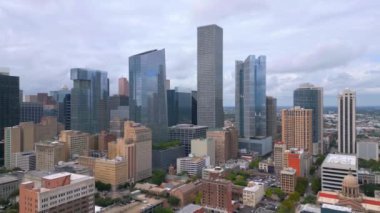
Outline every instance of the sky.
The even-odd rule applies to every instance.
[[[198,26],[216,24],[223,28],[224,44],[223,73],[224,85],[224,106],[234,106],[235,86],[235,60],[244,60],[249,55],[267,55],[267,94],[276,97],[280,106],[291,106],[293,101],[293,90],[303,83],[311,83],[324,88],[324,105],[335,107],[338,93],[346,87],[357,91],[357,106],[380,106],[380,1],[344,0],[329,1],[325,0],[274,1],[256,0],[168,0],[164,1],[64,0],[49,1],[45,0],[0,0],[0,67],[8,67],[12,75],[20,76],[21,88],[26,95],[60,89],[64,85],[72,86],[69,74],[70,68],[77,67],[91,68],[107,71],[110,79],[111,94],[116,93],[118,77],[128,76],[128,57],[148,50],[165,48],[167,78],[171,80],[171,87],[179,86],[189,89],[196,89],[197,59],[196,35]]]

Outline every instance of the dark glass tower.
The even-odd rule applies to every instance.
[[[130,82],[129,87],[130,97],[130,119],[148,126],[152,131],[152,139],[154,143],[167,141],[168,137],[168,127],[167,104],[167,96],[165,88],[166,75],[165,58],[165,49],[160,50],[153,50],[135,55],[129,57],[129,78]]]
[[[171,126],[179,124],[192,124],[193,102],[192,98],[192,94],[191,92],[181,91],[177,88],[176,90],[167,90],[167,94],[168,116],[168,120],[169,126]]]
[[[18,124],[20,120],[20,96],[19,77],[15,76],[10,76],[7,74],[0,73],[0,140],[4,139],[4,128],[13,126]]]
[[[108,102],[109,92],[109,82],[107,77],[107,73],[95,70],[75,68],[71,70],[71,78],[73,81],[73,88],[71,94],[71,129],[89,133],[98,133],[103,130],[108,130],[109,120]]]

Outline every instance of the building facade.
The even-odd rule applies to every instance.
[[[222,179],[212,180],[206,180],[202,179],[201,182],[202,182],[202,186],[201,190],[202,194],[202,198],[201,202],[202,206],[204,206],[206,210],[213,212],[231,212],[233,211],[232,202],[231,204],[232,198],[232,188],[233,184],[230,181]]]
[[[379,159],[379,141],[361,141],[357,143],[357,157],[361,159],[367,160],[374,159],[372,160],[378,161]]]
[[[185,172],[189,175],[192,176],[196,176],[200,177],[202,173],[202,170],[205,166],[206,168],[206,161],[209,160],[205,157],[198,157],[188,156],[190,157],[177,158],[177,174],[182,174],[180,173]]]
[[[191,124],[178,124],[180,125],[173,126],[169,128],[169,140],[179,140],[184,147],[185,147],[185,154],[187,155],[191,153],[191,140],[193,139],[202,138],[206,138],[206,134],[208,127],[206,126],[199,126]]]
[[[282,191],[289,194],[294,192],[295,191],[296,183],[296,170],[292,168],[284,168],[280,173],[280,182]]]
[[[81,155],[87,155],[87,154],[90,149],[91,137],[92,136],[88,133],[77,131],[69,130],[65,130],[60,132],[59,138],[59,142],[63,143],[64,145],[64,149],[65,159],[75,159],[79,157]]]
[[[61,161],[66,161],[65,155],[64,144],[56,141],[52,141],[54,142],[40,142],[35,144],[36,162],[36,169],[39,170],[48,171],[52,171],[55,169],[55,165],[56,165]]]
[[[216,129],[207,131],[207,138],[215,140],[215,161],[216,165],[220,165],[231,159],[235,159],[237,158],[238,150],[238,132],[236,128],[232,126],[230,127],[225,127],[221,129]]]
[[[266,127],[267,136],[271,136],[273,140],[276,140],[277,138],[277,99],[271,96],[267,96],[266,99],[266,121],[267,129]]]
[[[36,155],[35,151],[25,151],[27,152],[22,152],[14,153],[12,156],[12,158],[10,168],[19,168],[24,171],[36,170]]]
[[[339,153],[350,154],[356,154],[356,114],[356,92],[348,89],[345,89],[338,97],[338,141],[337,139]]]
[[[179,124],[192,124],[192,95],[191,91],[187,91],[182,89],[177,88],[172,90],[167,90],[168,123],[169,126],[171,126]]]
[[[216,148],[215,146],[215,142],[212,138],[208,138],[206,139],[193,139],[191,142],[191,154],[197,157],[201,157],[208,156],[210,157],[210,160],[209,165],[214,166],[215,166],[215,152]]]
[[[167,99],[165,87],[166,74],[165,49],[160,50],[152,50],[129,57],[130,102],[130,119],[138,123],[145,125],[151,129],[153,142],[156,143],[166,141],[168,132]]]
[[[20,122],[26,122],[33,121],[34,123],[38,123],[40,122],[42,117],[43,117],[43,108],[42,104],[38,103],[28,102],[22,102],[20,108],[21,113],[20,114]]]
[[[128,165],[127,161],[123,158],[121,157],[117,157],[119,158],[111,159],[97,158],[95,159],[95,163],[94,176],[96,181],[100,181],[104,183],[111,184],[114,189],[117,189],[118,186],[124,184],[128,181]]]
[[[197,28],[197,124],[211,128],[223,127],[224,120],[223,105],[223,29],[216,25],[210,25],[206,26],[202,26]]]
[[[255,207],[262,199],[264,196],[264,186],[262,185],[257,184],[253,182],[248,183],[248,186],[243,189],[243,204],[251,207]]]
[[[274,145],[274,163],[276,172],[277,172],[281,171],[284,165],[284,153],[286,149],[286,145],[285,143],[280,141],[281,142],[276,142]]]
[[[123,77],[122,77],[118,79],[118,94],[121,96],[129,96],[129,83],[127,78]]]

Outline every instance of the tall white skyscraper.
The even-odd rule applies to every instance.
[[[348,89],[344,89],[338,96],[338,150],[340,153],[351,154],[356,154],[356,147],[357,149],[356,140],[356,92]]]
[[[197,116],[197,124],[203,126],[207,126],[210,128],[224,127],[223,97],[223,29],[216,25],[210,25],[198,27],[197,34],[197,85],[198,91]]]

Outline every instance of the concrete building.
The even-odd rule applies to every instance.
[[[236,128],[232,126],[228,127],[225,127],[221,129],[216,129],[207,131],[207,138],[215,140],[215,161],[216,165],[220,165],[226,163],[228,160],[237,158],[238,150],[238,132]]]
[[[209,156],[210,160],[209,165],[214,166],[215,166],[215,142],[213,139],[209,138],[205,139],[193,139],[191,142],[191,154],[195,156],[196,157],[200,157]]]
[[[110,120],[110,133],[116,136],[116,138],[124,137],[124,122],[127,121],[118,117],[115,118]]]
[[[296,183],[296,170],[292,168],[284,168],[280,173],[280,182],[282,191],[289,194],[294,192],[295,191]]]
[[[342,182],[345,176],[351,172],[353,176],[357,176],[358,165],[358,161],[356,155],[334,154],[328,154],[321,166],[321,187],[323,191],[329,190],[332,191],[340,191],[342,188]]]
[[[186,156],[191,153],[191,140],[193,139],[202,138],[206,138],[206,132],[208,128],[207,126],[199,126],[191,124],[178,124],[180,125],[173,126],[169,128],[169,140],[179,140],[184,147],[185,147],[185,152]]]
[[[173,196],[177,197],[180,201],[179,206],[183,207],[184,206],[189,204],[193,202],[195,198],[200,191],[202,186],[202,182],[198,180],[193,182],[183,184],[176,188],[170,191],[170,195]]]
[[[343,90],[338,96],[338,141],[337,139],[339,153],[350,154],[356,154],[356,114],[356,92],[348,89]]]
[[[98,133],[98,146],[97,150],[103,153],[107,153],[108,147],[108,143],[116,140],[117,137],[114,135],[105,131],[101,131],[99,135]]]
[[[223,103],[223,29],[216,25],[210,25],[206,26],[202,26],[197,28],[197,94],[197,121],[198,125],[206,126],[210,128],[218,128],[223,127],[224,120]]]
[[[259,162],[259,171],[269,173],[274,173],[275,171],[274,163],[272,159],[270,158],[263,160]]]
[[[247,206],[254,207],[261,201],[264,195],[264,186],[262,185],[260,185],[251,181],[251,182],[248,183],[247,188],[246,186],[243,190],[243,204]]]
[[[357,157],[361,159],[369,160],[372,159],[376,161],[380,160],[379,159],[379,141],[361,141],[357,143]]]
[[[118,79],[118,94],[121,96],[129,96],[129,83],[127,78],[123,77],[122,77]]]
[[[9,175],[3,175],[1,176],[0,177],[0,199],[7,200],[8,200],[9,196],[18,190],[19,183],[20,181],[17,177]]]
[[[40,142],[35,144],[36,162],[36,169],[39,170],[52,171],[55,169],[55,165],[56,165],[61,161],[68,161],[65,157],[65,151],[64,144],[57,141],[48,141],[44,142]]]
[[[41,119],[43,116],[43,108],[42,104],[38,103],[28,102],[21,102],[20,111],[20,122],[28,122],[32,121],[35,123],[40,123]]]
[[[306,177],[309,175],[309,171],[312,163],[311,155],[309,153],[305,152],[302,149],[292,148],[289,150],[285,150],[283,158],[284,168],[288,168],[290,167],[296,170],[296,176],[299,177]]]
[[[198,157],[188,156],[190,157],[177,158],[177,174],[179,174],[183,172],[187,172],[190,176],[198,176],[200,177],[202,173],[202,169],[207,166],[207,159],[209,162],[209,158],[207,157]]]
[[[183,145],[179,145],[181,146],[170,147],[166,149],[161,149],[157,150],[153,149],[152,152],[152,165],[153,169],[159,169],[166,170],[168,169],[170,165],[176,165],[176,162],[177,158],[185,157],[185,148]]]
[[[274,163],[276,172],[278,172],[282,170],[284,163],[284,153],[286,149],[286,144],[283,142],[279,141],[274,144]]]
[[[95,181],[93,177],[68,173],[58,173],[42,177],[40,181],[29,181],[21,183],[19,188],[19,211],[24,213],[45,212],[95,212],[95,203],[94,199],[95,189]]]
[[[87,155],[87,154],[90,149],[91,140],[93,140],[93,139],[89,133],[71,130],[65,130],[60,132],[59,138],[59,142],[60,142],[64,144],[65,155],[65,159],[75,159],[79,157],[81,155]]]
[[[323,146],[323,91],[323,87],[317,87],[308,83],[300,85],[300,87],[295,90],[293,94],[294,107],[298,106],[305,109],[309,109],[313,110],[312,113],[312,125],[313,155],[317,155],[319,153],[324,153]]]
[[[287,149],[294,148],[298,148],[307,151],[312,154],[313,153],[312,149],[313,149],[312,141],[313,137],[312,133],[313,129],[312,122],[312,109],[304,109],[299,107],[295,107],[291,109],[286,109],[282,110],[282,141],[287,145]]]
[[[35,151],[28,151],[26,152],[21,152],[15,153],[12,155],[11,166],[9,167],[14,168],[19,168],[25,171],[35,170],[36,168],[36,155]]]
[[[255,137],[257,138],[240,138],[238,139],[239,145],[239,149],[241,150],[245,150],[245,152],[250,153],[256,153],[260,156],[264,156],[272,152],[272,147],[273,142],[272,137],[259,137],[261,138]]]
[[[119,185],[124,184],[128,181],[128,165],[127,161],[123,158],[122,157],[118,157],[114,159],[113,160],[100,158],[96,158],[95,163],[95,167],[94,174],[95,180],[110,184],[114,187],[112,188],[116,190]]]
[[[224,178],[225,174],[225,170],[221,167],[215,167],[213,168],[203,168],[202,173],[202,179],[219,179]]]
[[[233,211],[232,202],[232,188],[233,184],[230,181],[222,179],[212,180],[207,180],[201,179],[202,185],[201,189],[202,195],[201,205],[207,210],[205,211],[220,212],[231,212]]]
[[[277,138],[277,99],[271,96],[267,96],[266,99],[266,129],[267,136],[271,136],[273,140],[276,140]]]

